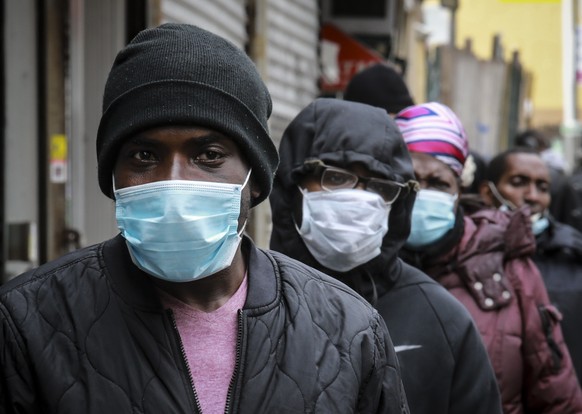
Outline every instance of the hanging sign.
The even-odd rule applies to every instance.
[[[65,183],[67,180],[67,153],[68,147],[66,136],[62,134],[53,134],[50,139],[50,162],[49,160],[50,180],[51,183]]]
[[[369,66],[376,63],[386,61],[381,55],[358,41],[331,24],[327,23],[322,26],[321,33],[321,47],[322,65],[321,90],[325,92],[334,92],[343,91],[351,79],[356,73]]]

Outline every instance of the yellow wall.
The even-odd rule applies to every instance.
[[[562,96],[561,63],[562,59],[561,38],[561,4],[558,0],[460,0],[456,18],[457,28],[456,42],[458,47],[463,47],[466,38],[472,38],[474,53],[481,58],[490,58],[492,51],[492,39],[495,34],[500,34],[506,60],[510,60],[513,50],[519,50],[522,65],[533,74],[532,99],[534,107],[533,124],[561,123]]]

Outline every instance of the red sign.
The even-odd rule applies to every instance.
[[[373,64],[386,61],[381,55],[348,35],[332,24],[326,23],[321,28],[321,44],[322,64],[321,90],[325,92],[334,92],[343,91],[353,76],[361,70]]]

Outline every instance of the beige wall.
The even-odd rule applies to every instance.
[[[533,112],[532,125],[559,124],[562,118],[562,87],[561,64],[562,59],[561,30],[561,5],[559,0],[461,0],[457,16],[457,45],[462,45],[468,37],[473,38],[473,49],[476,55],[485,58],[491,57],[493,35],[500,33],[506,59],[510,59],[513,50],[519,50],[522,64],[533,74],[532,94]]]

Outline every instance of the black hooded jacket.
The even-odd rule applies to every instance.
[[[550,216],[550,225],[546,230],[536,237],[537,246],[534,260],[542,275],[551,301],[560,311],[563,317],[561,324],[566,344],[570,352],[573,364],[577,374],[579,382],[582,382],[582,332],[580,328],[580,321],[582,317],[582,234],[573,227],[556,221]]]
[[[396,125],[384,110],[366,105],[321,97],[304,109],[290,124],[284,134],[279,148],[281,162],[270,198],[273,221],[271,247],[337,278],[354,288],[376,307],[384,318],[398,354],[405,389],[412,413],[454,413],[489,414],[502,412],[496,381],[481,339],[468,312],[459,302],[442,287],[423,273],[408,265],[398,258],[398,252],[407,239],[410,229],[410,217],[415,196],[414,192],[404,192],[390,208],[388,231],[382,242],[380,255],[366,263],[342,274],[326,268],[319,264],[310,253],[296,229],[294,216],[299,220],[303,199],[296,184],[305,172],[304,161],[316,160],[343,168],[355,163],[363,163],[370,171],[390,180],[405,183],[415,179],[410,157]]]

